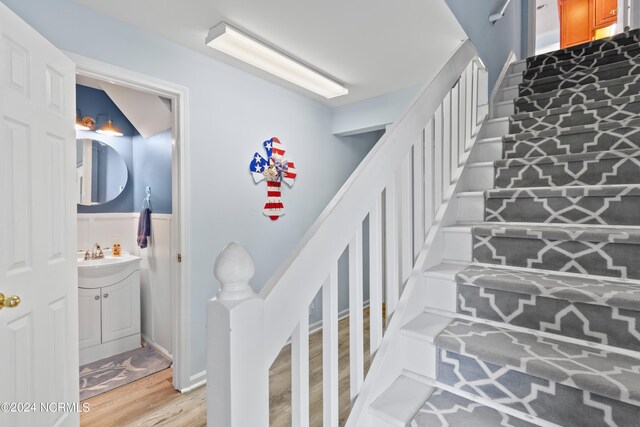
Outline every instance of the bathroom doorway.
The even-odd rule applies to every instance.
[[[68,54],[77,64],[76,88],[77,158],[79,319],[80,335],[80,401],[90,401],[105,392],[124,390],[136,381],[156,375],[171,382],[175,390],[184,391],[192,386],[194,379],[189,377],[187,336],[188,300],[187,264],[181,248],[186,248],[185,218],[186,194],[186,139],[185,124],[186,89],[74,54]]]

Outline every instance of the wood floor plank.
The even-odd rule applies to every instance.
[[[127,427],[132,426],[195,427],[206,426],[206,390],[204,386],[190,392],[182,394],[174,390],[172,384],[172,369],[169,368],[134,382],[86,400],[90,407],[90,411],[81,415],[81,427]],[[289,344],[282,349],[270,370],[270,426],[281,427],[291,426],[291,348]],[[310,427],[322,426],[322,331],[317,331],[309,336]],[[349,318],[339,320],[339,389],[340,426],[345,425],[350,410],[349,381]],[[370,365],[369,339],[369,308],[364,310],[364,340],[365,374],[368,370]]]

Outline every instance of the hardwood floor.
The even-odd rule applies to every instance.
[[[159,426],[194,427],[206,425],[206,388],[202,387],[189,393],[181,394],[172,388],[172,369],[167,369],[132,383],[91,398],[86,401],[90,406],[90,411],[81,415],[81,426],[109,427],[114,426]],[[291,426],[291,348],[288,344],[281,352],[270,369],[270,425],[276,427]],[[310,426],[322,426],[322,331],[317,331],[310,336]],[[349,389],[349,317],[339,320],[339,351],[340,425],[344,425],[350,412]],[[365,308],[364,325],[364,335],[365,373],[370,366],[369,348],[369,311]]]

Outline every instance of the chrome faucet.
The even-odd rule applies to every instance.
[[[92,259],[103,259],[104,257],[104,253],[99,244],[97,243],[96,243],[93,248],[91,252],[90,257]],[[88,250],[85,255],[85,259],[87,259]]]

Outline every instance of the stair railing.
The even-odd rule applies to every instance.
[[[414,271],[415,263],[450,185],[488,111],[487,80],[486,69],[468,39],[458,49],[429,85],[369,153],[311,227],[287,261],[278,269],[259,294],[255,294],[248,283],[255,271],[251,257],[238,243],[228,244],[216,261],[214,272],[221,286],[217,297],[209,301],[207,311],[207,405],[209,426],[264,427],[269,425],[269,369],[284,346],[291,340],[291,406],[293,426],[309,426],[309,305],[318,293],[322,293],[322,417],[324,426],[339,426],[338,325],[338,261],[344,251],[349,253],[349,394],[352,405],[364,382],[363,231],[369,232],[369,349],[372,359],[383,340],[385,324],[392,318],[405,284]]]

